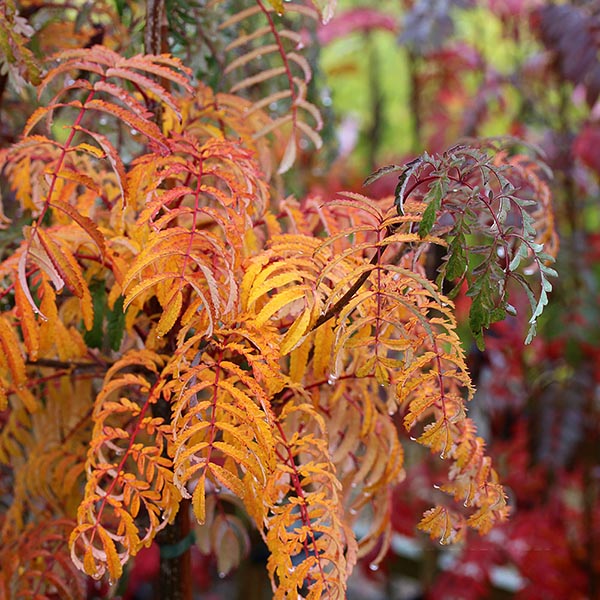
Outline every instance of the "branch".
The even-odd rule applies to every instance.
[[[327,312],[320,316],[311,331],[313,331],[337,315],[341,310],[368,279],[372,270],[368,270],[363,273],[347,291]],[[373,266],[377,264],[386,248],[384,248],[383,252],[376,252],[372,258],[369,264]]]
[[[337,316],[342,309],[351,299],[360,288],[368,279],[372,271],[372,269],[363,273],[339,300],[325,313],[320,316],[311,330],[313,331],[334,317]],[[381,251],[381,246],[377,246],[377,251],[370,260],[369,265],[374,266],[382,259],[383,255],[389,246],[385,246]],[[403,246],[394,258],[393,263],[399,261],[404,254],[409,250],[410,246]],[[386,234],[384,239],[393,234],[394,230],[388,227]]]
[[[40,358],[34,361],[27,359],[26,364],[30,366],[48,367],[57,369],[72,370],[81,372],[98,370],[103,371],[112,365],[112,363],[108,362],[104,365],[92,362],[68,361],[64,361],[47,358]]]
[[[164,0],[147,0],[146,7],[146,21],[144,35],[145,54],[149,54],[160,55],[162,50],[162,27],[165,16],[164,7]]]

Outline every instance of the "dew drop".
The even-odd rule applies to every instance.
[[[391,417],[392,416],[396,413],[396,409],[394,408],[390,408],[388,409],[388,413]],[[413,439],[412,437],[411,439]]]
[[[369,569],[372,571],[377,571],[379,569],[379,565],[375,563],[370,563],[369,565]]]
[[[327,383],[330,385],[334,385],[337,380],[337,376],[332,373],[330,373],[328,377]]]
[[[224,572],[220,572],[219,571],[218,576],[220,579],[224,579],[226,577],[226,573]]]
[[[134,136],[138,134],[138,131],[137,130],[132,128],[130,131],[131,135],[133,135]]]
[[[412,441],[417,441],[417,438],[413,436],[409,436],[409,439]]]
[[[357,482],[353,481],[351,484],[351,488],[357,488],[358,486]]]
[[[356,515],[358,513],[357,509],[353,508],[351,508],[350,507],[349,512],[352,515]]]
[[[433,488],[436,489],[440,489],[440,486],[437,484],[433,484]]]
[[[73,85],[75,82],[75,80],[70,78],[68,80],[67,78],[66,85]]]

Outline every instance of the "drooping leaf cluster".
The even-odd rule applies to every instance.
[[[465,283],[467,296],[472,298],[469,318],[471,330],[480,349],[484,346],[483,331],[492,323],[503,320],[509,314],[516,314],[516,309],[507,302],[511,281],[523,288],[530,302],[531,313],[526,343],[530,342],[535,334],[537,318],[541,315],[552,287],[550,279],[557,274],[551,267],[558,248],[558,239],[555,233],[547,168],[533,156],[509,152],[516,144],[514,140],[491,140],[453,147],[441,155],[424,154],[407,165],[385,167],[367,179],[367,185],[385,174],[401,170],[395,193],[395,204],[399,214],[405,214],[405,204],[410,200],[417,200],[424,205],[417,233],[422,238],[431,234],[444,239],[445,253],[436,282],[440,289],[452,285],[450,297],[455,297]],[[528,279],[533,276],[539,280],[537,292]]]

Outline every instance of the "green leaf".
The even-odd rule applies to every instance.
[[[113,311],[108,311],[107,318],[107,332],[110,348],[115,351],[119,350],[123,337],[125,326],[125,313],[123,309],[124,303],[124,296],[119,296],[114,304]]]
[[[437,210],[434,203],[430,203],[425,210],[422,216],[422,219],[420,223],[418,232],[420,237],[422,238],[429,234],[434,224],[436,216]]]
[[[419,236],[422,238],[429,234],[431,231],[435,222],[437,214],[441,206],[441,201],[446,192],[446,180],[443,178],[438,178],[433,184],[429,192],[424,200],[429,202],[422,216],[422,219],[419,226]]]
[[[493,323],[501,321],[505,319],[507,312],[504,308],[498,307],[496,308],[495,308],[491,311],[489,319],[490,319],[490,323]]]
[[[463,276],[467,268],[467,260],[464,248],[466,245],[466,241],[462,235],[455,237],[450,246],[450,253],[446,268],[446,278],[450,280],[454,280]]]
[[[84,340],[88,347],[101,349],[103,340],[103,322],[107,304],[106,301],[106,290],[103,282],[96,281],[90,285],[90,289],[93,305],[94,318],[92,328],[84,333]]]
[[[388,174],[402,170],[406,169],[406,165],[401,165],[391,164],[380,168],[367,177],[363,183],[363,186],[367,186],[376,181],[381,177]]]

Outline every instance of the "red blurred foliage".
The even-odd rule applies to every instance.
[[[584,126],[578,134],[573,143],[572,148],[572,154],[576,157],[586,166],[591,169],[596,173],[600,175],[600,125],[589,123]]]
[[[321,26],[318,31],[318,39],[321,44],[326,44],[330,43],[334,40],[356,32],[366,32],[374,30],[385,30],[396,33],[398,29],[397,19],[388,13],[373,8],[359,7],[338,13],[326,26]]]

